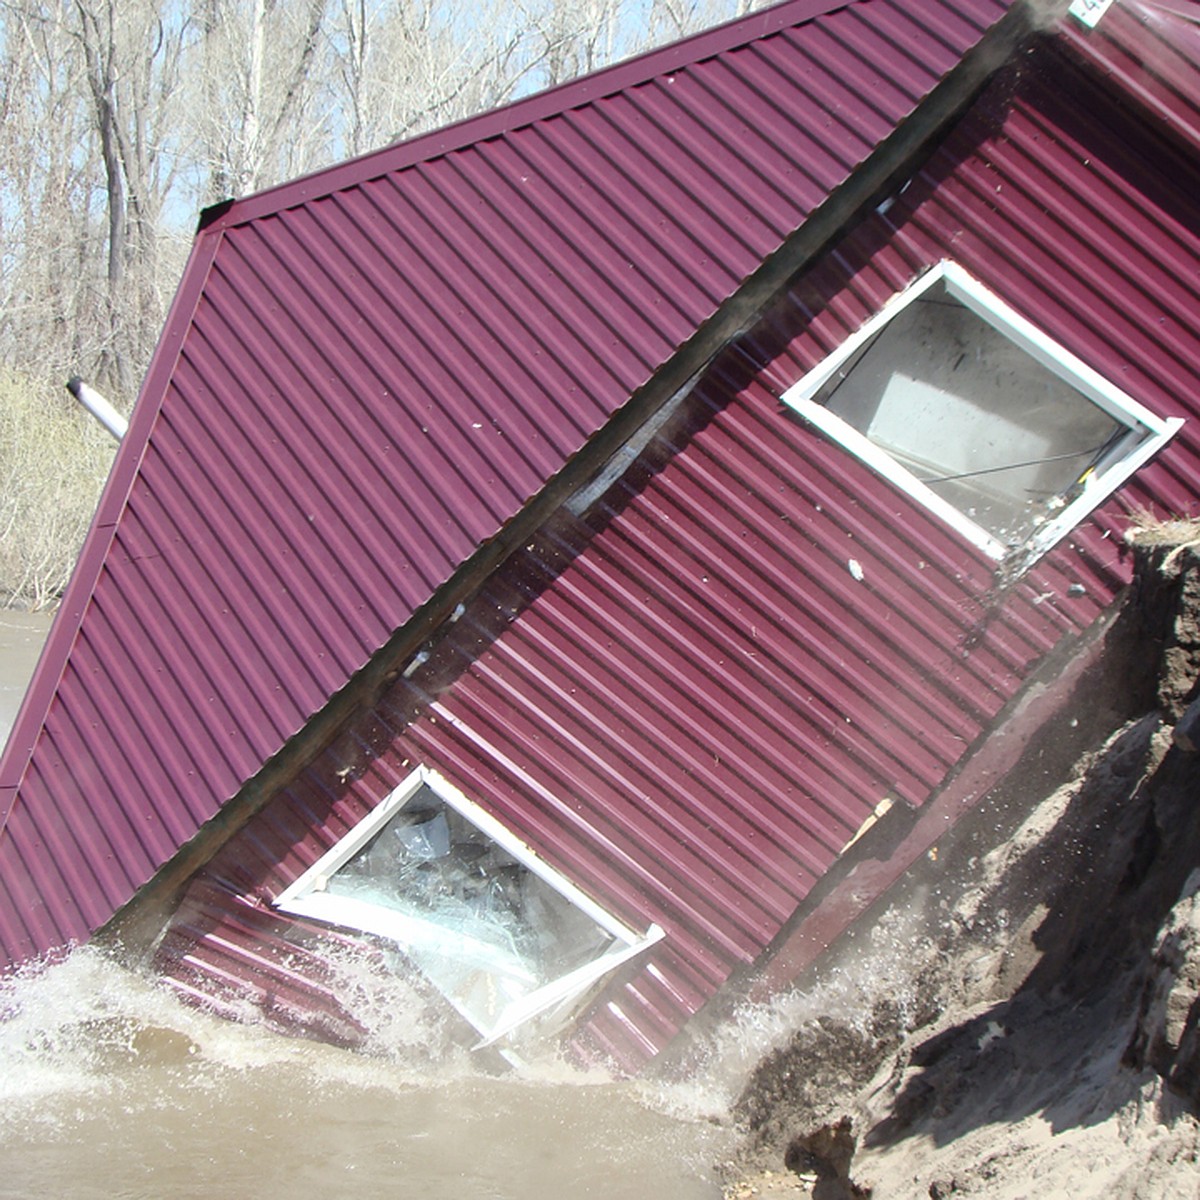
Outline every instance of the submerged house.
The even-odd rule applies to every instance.
[[[348,947],[390,970],[406,959],[484,1042],[518,1054],[522,1037],[554,1033],[574,1057],[637,1071],[738,980],[782,987],[840,935],[956,816],[995,785],[1129,582],[1122,535],[1131,510],[1195,513],[1200,445],[1200,5],[1180,0],[1079,1],[1047,23],[1003,0],[789,0],[777,7],[483,116],[208,212],[73,580],[0,767],[0,946],[14,964],[99,932],[149,946],[161,975],[198,1002],[351,1041],[362,1032],[336,967]]]

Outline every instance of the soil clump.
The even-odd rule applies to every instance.
[[[1135,664],[1108,674],[1109,686],[1128,686],[1131,716],[1077,762],[1067,778],[1041,797],[990,797],[960,823],[796,989],[792,1032],[758,1065],[736,1108],[747,1134],[739,1155],[724,1167],[729,1198],[814,1196],[816,1200],[937,1200],[1065,1197],[1143,1200],[1200,1196],[1200,755],[1187,731],[1200,728],[1200,555],[1191,526],[1174,538],[1147,537],[1137,546],[1138,576],[1122,615],[1127,662],[1152,668],[1141,679]]]

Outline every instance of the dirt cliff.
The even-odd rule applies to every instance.
[[[1200,702],[1200,562],[1194,525],[1182,523],[1137,538],[1138,577],[1121,618],[1124,664],[1107,675],[1108,687],[1128,686],[1139,715],[1120,724],[1048,794],[983,805],[912,871],[881,911],[842,945],[794,1003],[799,1019],[789,1039],[759,1064],[737,1107],[747,1133],[740,1155],[726,1166],[728,1197],[905,1198],[1103,1197],[1118,1200],[1200,1196]]]

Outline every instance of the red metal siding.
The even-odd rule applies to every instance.
[[[73,583],[0,769],[0,875],[10,892],[0,912],[0,944],[9,962],[90,934],[247,781],[485,539],[492,537],[907,114],[1009,6],[1001,0],[866,0],[793,3],[505,110],[232,205],[201,233]]]
[[[920,805],[963,757],[1034,666],[1065,636],[1089,627],[1128,579],[1120,542],[1126,510],[1138,504],[1194,512],[1200,384],[1200,227],[1194,219],[1198,172],[1045,49],[985,95],[886,214],[874,217],[791,289],[780,305],[714,367],[697,392],[697,414],[658,469],[630,477],[586,524],[564,520],[499,577],[438,654],[260,816],[210,868],[232,897],[243,891],[266,903],[420,761],[438,768],[628,922],[663,924],[668,938],[609,988],[574,1036],[576,1054],[608,1057],[632,1070],[661,1049],[734,970],[760,954],[883,795]],[[843,452],[787,414],[777,396],[889,297],[942,257],[951,257],[1159,414],[1194,418],[1155,462],[1016,585],[996,595],[990,563]],[[165,964],[185,953],[193,986],[221,953],[207,945],[190,901],[172,932]],[[208,919],[222,921],[219,888],[205,891]]]

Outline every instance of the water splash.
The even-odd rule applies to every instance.
[[[745,1002],[714,1028],[698,1033],[681,1071],[691,1079],[704,1079],[704,1091],[691,1102],[724,1115],[735,1111],[756,1070],[778,1053],[803,1047],[806,1041],[849,1057],[860,1055],[866,1063],[889,1037],[905,1034],[928,1020],[930,997],[947,965],[943,944],[956,918],[935,891],[913,887],[904,902],[879,914],[871,925],[850,934],[805,985],[787,990],[762,1003]],[[821,1063],[832,1072],[849,1063]]]
[[[358,1053],[278,1035],[259,1025],[224,1020],[182,1003],[166,984],[125,968],[87,946],[50,965],[32,968],[0,984],[0,1197],[154,1197],[158,1200],[244,1194],[295,1200],[353,1193],[356,1199],[412,1194],[430,1198],[599,1196],[609,1200],[713,1200],[720,1192],[709,1171],[722,1155],[727,1130],[671,1109],[652,1089],[577,1072],[554,1060],[496,1078],[446,1035],[444,1019],[411,983],[384,988],[352,958],[341,964],[346,988],[359,988],[363,1012],[375,1005],[371,1053]]]

